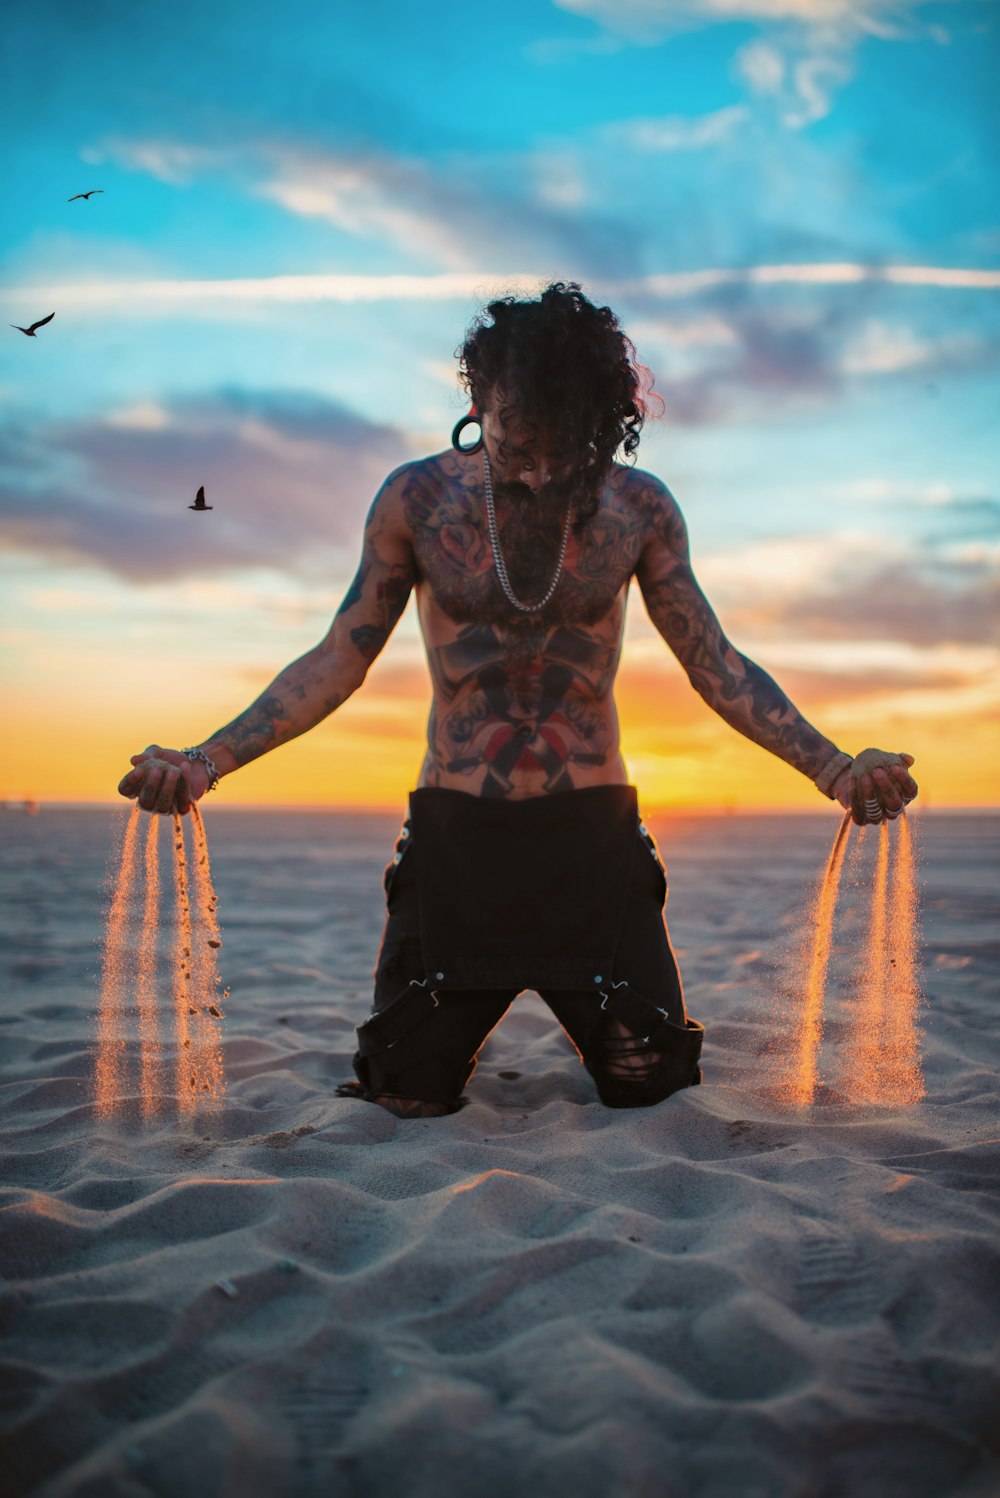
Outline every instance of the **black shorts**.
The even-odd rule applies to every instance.
[[[704,1027],[687,1016],[681,982],[664,915],[668,880],[654,840],[640,821],[634,830],[642,851],[635,857],[612,971],[601,975],[603,981],[584,990],[538,988],[539,995],[557,1017],[595,1081],[601,1101],[612,1107],[648,1106],[702,1079],[699,1063]],[[361,1087],[353,1096],[385,1095],[447,1104],[450,1112],[463,1105],[462,1090],[477,1067],[476,1054],[521,990],[516,988],[437,989],[424,964],[414,841],[407,817],[383,876],[387,913],[377,960],[372,1017],[358,1028],[359,1049],[352,1062]]]

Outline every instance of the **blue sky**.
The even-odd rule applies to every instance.
[[[164,658],[210,633],[233,712],[323,631],[353,570],[363,513],[381,478],[396,462],[444,447],[461,408],[453,352],[476,309],[493,293],[572,278],[618,311],[667,404],[663,419],[646,427],[638,461],[668,482],[687,515],[698,573],[735,641],[779,677],[811,685],[827,733],[871,713],[870,673],[887,685],[886,717],[908,724],[972,714],[978,755],[997,678],[995,583],[1000,517],[997,421],[1000,351],[1000,132],[991,92],[1000,58],[998,10],[983,0],[560,0],[521,0],[480,11],[452,4],[177,3],[161,8],[37,1],[9,6],[4,26],[0,120],[8,144],[0,219],[0,290],[10,325],[58,314],[33,340],[9,328],[0,346],[0,565],[9,679],[29,722],[41,699],[59,701],[87,666],[72,655],[84,638],[125,665],[146,638]],[[664,653],[635,598],[630,607],[631,658],[654,669]],[[184,508],[200,482],[217,505],[211,532]],[[398,663],[419,663],[412,608],[399,628]],[[187,742],[226,720],[208,701]]]

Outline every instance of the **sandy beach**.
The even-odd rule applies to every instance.
[[[223,940],[225,1097],[184,1121],[167,1095],[146,1121],[132,1095],[110,1119],[94,1110],[95,1030],[107,872],[127,809],[43,807],[39,816],[3,813],[2,1188],[0,1195],[2,1493],[55,1498],[305,1495],[508,1498],[514,1492],[608,1498],[986,1498],[1000,1491],[1000,1240],[997,1233],[1000,1138],[996,1098],[1000,815],[935,811],[911,818],[920,859],[923,1100],[901,1109],[850,1104],[852,1002],[870,875],[861,853],[853,864],[831,961],[818,1093],[811,1107],[787,1109],[773,1090],[774,1041],[797,1004],[795,968],[812,893],[838,823],[836,810],[811,816],[649,818],[671,879],[667,915],[691,1015],[705,1024],[704,1082],[649,1110],[606,1110],[568,1041],[536,995],[523,994],[484,1048],[461,1113],[409,1122],[332,1093],[350,1075],[355,1026],[366,1016],[384,907],[380,880],[400,816],[205,809]]]

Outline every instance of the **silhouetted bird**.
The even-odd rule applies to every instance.
[[[197,511],[205,511],[213,509],[214,507],[206,504],[204,488],[202,485],[198,490],[194,503],[188,506],[189,509]]]
[[[96,190],[90,190],[89,192],[76,194],[66,201],[73,201],[79,198],[87,199],[88,201],[90,196],[96,193],[103,193],[105,190],[98,189]]]
[[[20,327],[19,325],[10,325],[28,336],[36,336],[35,330],[51,321],[55,315],[54,312],[46,317],[35,322],[27,328]]]

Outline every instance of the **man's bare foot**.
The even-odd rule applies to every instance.
[[[411,1098],[406,1098],[384,1093],[374,1094],[365,1091],[358,1082],[348,1082],[339,1085],[336,1090],[338,1096],[353,1097],[377,1104],[398,1117],[402,1118],[443,1116],[456,1110],[451,1103],[437,1102]]]
[[[385,1108],[396,1116],[401,1118],[442,1116],[452,1110],[450,1104],[403,1098],[384,1094],[380,1094],[370,1099]]]

